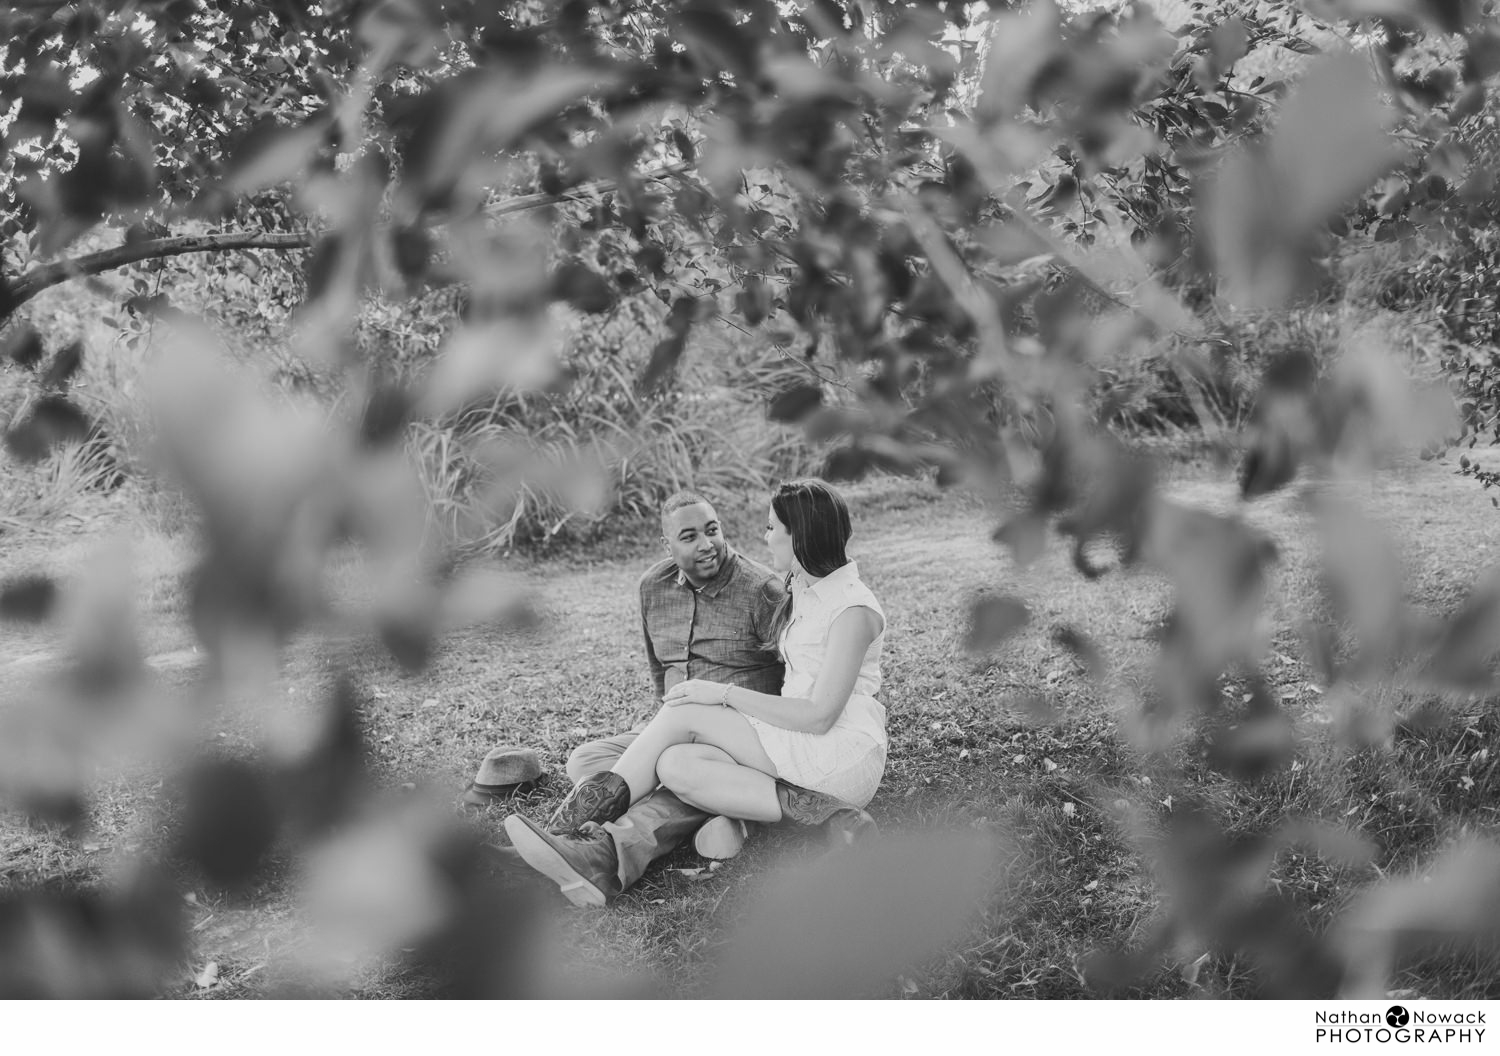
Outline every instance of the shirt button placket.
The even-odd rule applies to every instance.
[[[694,635],[696,624],[696,618],[698,613],[699,591],[693,588],[690,592],[691,597],[690,602],[691,607],[687,637],[687,646],[685,668],[688,679],[696,677],[694,671]]]

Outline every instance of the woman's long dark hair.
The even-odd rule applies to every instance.
[[[841,495],[826,482],[813,477],[782,483],[772,495],[771,508],[790,533],[794,557],[808,575],[821,578],[830,574],[847,563],[846,546],[852,534],[852,525],[847,505]],[[781,634],[791,617],[792,597],[790,588],[791,572],[787,576],[787,593],[772,616],[769,648],[777,648]]]

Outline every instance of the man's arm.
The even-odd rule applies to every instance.
[[[661,700],[665,693],[665,682],[666,666],[656,655],[646,617],[646,594],[643,586],[640,595],[640,619],[645,651],[649,666],[657,700]]]

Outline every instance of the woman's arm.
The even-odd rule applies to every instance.
[[[832,728],[850,698],[866,653],[883,626],[881,617],[866,606],[852,606],[834,620],[829,632],[826,655],[810,697],[785,697],[702,680],[691,680],[680,683],[665,694],[665,704],[672,705],[691,703],[728,705],[745,714],[786,729],[822,734]]]

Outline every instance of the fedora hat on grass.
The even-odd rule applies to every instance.
[[[501,746],[491,750],[483,759],[474,778],[460,798],[461,803],[471,806],[484,806],[508,797],[521,787],[537,780],[542,776],[542,766],[537,752],[531,749],[511,746]]]

